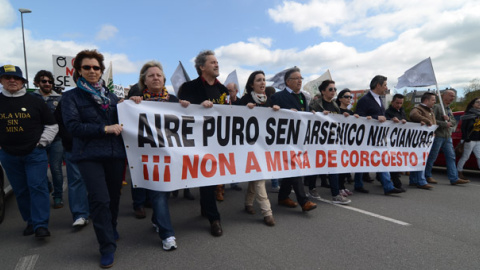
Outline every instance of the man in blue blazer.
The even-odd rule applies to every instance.
[[[377,75],[372,80],[370,84],[370,91],[361,98],[357,103],[356,112],[359,116],[367,117],[367,119],[375,118],[381,123],[386,122],[385,112],[385,108],[381,99],[381,96],[386,94],[387,88],[387,77],[381,75]],[[389,172],[378,173],[384,190],[384,194],[387,195],[405,192],[405,190],[401,188],[399,189],[394,187],[392,181],[391,181]],[[355,173],[355,185],[354,189],[359,192],[368,193],[368,191],[363,188],[362,173]]]
[[[284,79],[286,87],[283,91],[278,92],[271,96],[271,105],[277,105],[284,109],[290,109],[296,111],[309,111],[308,103],[304,94],[300,91],[302,86],[302,77],[299,68],[295,67],[286,72]],[[293,187],[298,202],[301,206],[303,211],[309,211],[314,209],[318,206],[316,204],[308,200],[302,182],[302,177],[298,176],[297,177],[283,178],[281,184],[278,196],[278,204],[284,206],[293,208],[299,205],[288,197]]]

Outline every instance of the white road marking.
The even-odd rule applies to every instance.
[[[15,270],[33,270],[37,261],[39,257],[38,253],[33,255],[27,256],[20,258],[15,268]]]
[[[332,203],[332,201],[321,199],[320,201],[334,205],[346,209],[364,214],[370,216],[377,218],[394,223],[399,225],[406,226],[410,226],[411,224],[398,220],[384,216],[367,211],[350,206],[343,205],[337,204]]]

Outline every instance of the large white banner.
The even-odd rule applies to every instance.
[[[164,191],[169,191],[185,188],[264,179],[280,178],[318,174],[326,174],[350,172],[417,171],[424,170],[426,160],[431,147],[436,126],[428,127],[413,123],[402,124],[389,121],[382,123],[378,121],[332,114],[326,116],[321,113],[295,112],[288,110],[273,111],[269,108],[259,108],[249,109],[245,106],[214,105],[212,109],[193,104],[184,109],[179,103],[172,103],[144,101],[138,104],[128,100],[118,105],[119,119],[124,129],[122,133],[125,143],[131,175],[134,186]]]

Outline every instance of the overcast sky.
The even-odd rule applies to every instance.
[[[24,15],[29,78],[31,82],[37,70],[44,69],[52,70],[52,54],[74,56],[81,50],[95,48],[105,55],[107,63],[113,61],[114,83],[126,86],[137,82],[139,69],[146,61],[154,59],[162,63],[168,80],[181,60],[192,79],[198,77],[192,63],[199,50],[214,49],[220,64],[220,82],[224,81],[229,73],[236,68],[242,91],[249,74],[254,70],[263,69],[268,77],[288,67],[297,66],[301,68],[305,83],[314,79],[329,69],[338,88],[367,89],[371,78],[378,74],[387,75],[389,88],[394,89],[398,78],[406,70],[427,57],[431,57],[440,88],[453,87],[462,90],[472,79],[480,77],[480,1],[469,0],[414,0],[359,0],[261,1],[255,0],[153,1],[147,0],[125,1],[98,0],[68,1],[53,0],[49,1],[27,0],[20,1],[0,0],[0,35],[1,39],[0,64],[15,64],[24,69],[24,61],[19,8],[31,9],[32,13]]]

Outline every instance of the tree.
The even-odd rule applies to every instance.
[[[471,100],[472,100],[476,97],[480,97],[480,78],[476,78],[471,80],[469,85],[468,86],[464,88],[464,93],[465,97],[462,102],[458,102],[456,108],[458,110],[463,111]]]
[[[403,106],[402,106],[404,110],[408,121],[410,120],[409,117],[410,112],[413,108],[415,104],[413,100],[412,100],[414,97],[413,93],[410,98],[406,95],[408,94],[406,88],[403,93],[404,97],[405,97],[404,100]]]

